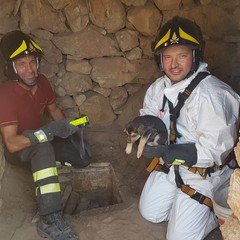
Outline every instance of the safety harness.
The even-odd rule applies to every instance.
[[[185,89],[182,93],[179,93],[178,98],[178,103],[174,108],[171,102],[167,100],[166,96],[164,94],[163,102],[163,106],[161,111],[164,111],[164,107],[167,101],[168,103],[170,114],[170,143],[173,144],[175,143],[177,137],[181,137],[180,133],[177,130],[176,123],[178,116],[179,118],[180,111],[184,104],[187,99],[190,95],[194,89],[200,82],[202,80],[210,74],[207,72],[201,72],[197,74],[197,75]],[[201,204],[208,206],[213,211],[213,204],[211,199],[200,193],[195,190],[188,185],[184,184],[179,172],[179,165],[174,163],[175,180],[177,187],[181,189],[181,191],[188,195],[193,199],[197,201]],[[148,173],[154,170],[163,172],[167,174],[169,171],[169,169],[172,165],[164,163],[160,163],[160,159],[155,157],[147,168]],[[190,167],[189,166],[188,170],[194,173],[198,172],[201,175],[204,180],[207,175],[214,171],[213,167],[208,168]]]
[[[167,101],[169,102],[168,103],[170,114],[170,142],[171,144],[175,143],[177,137],[181,137],[180,133],[177,130],[176,123],[180,113],[180,111],[184,104],[187,99],[198,84],[205,78],[209,75],[211,75],[207,72],[201,72],[197,74],[197,75],[185,89],[184,91],[179,93],[178,96],[178,102],[176,106],[174,108],[172,103],[168,100],[167,99],[165,95],[164,95],[163,99],[163,103],[162,108],[160,111],[164,112],[164,108]]]
[[[213,204],[211,199],[202,194],[198,192],[193,188],[188,185],[184,184],[179,172],[179,165],[173,165],[174,167],[175,176],[175,180],[177,187],[181,189],[181,191],[188,195],[193,199],[197,201],[201,204],[203,204],[209,207],[211,211],[212,209],[213,211]],[[151,162],[147,168],[147,171],[151,173],[153,171],[160,171],[165,173],[168,174],[169,170],[172,165],[165,163],[160,163],[160,159],[158,158],[154,158]],[[195,172],[197,169],[201,169],[202,168],[193,167],[192,166],[191,171],[189,167],[188,171],[189,169],[192,173],[193,168]],[[206,174],[202,175],[203,179],[206,178]]]

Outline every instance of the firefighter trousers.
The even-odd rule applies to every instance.
[[[53,147],[51,143],[45,142],[46,143],[37,144],[33,146],[27,148],[19,152],[18,155],[19,159],[24,162],[30,161],[33,178],[34,181],[36,198],[38,203],[39,211],[39,215],[46,215],[55,212],[62,211],[61,193],[60,186],[58,179],[58,175],[56,166],[55,155]]]

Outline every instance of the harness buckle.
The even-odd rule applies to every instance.
[[[195,192],[191,197],[193,199],[197,201],[202,204],[203,204],[204,200],[204,199],[203,195],[196,191]]]

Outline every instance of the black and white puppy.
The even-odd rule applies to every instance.
[[[140,158],[142,154],[145,144],[147,144],[153,146],[166,144],[168,140],[168,133],[166,127],[164,123],[160,118],[150,115],[142,115],[144,116],[139,116],[135,118],[127,124],[124,130],[127,134],[127,145],[125,150],[127,154],[131,154],[132,150],[133,143],[140,139],[137,152],[137,158]]]

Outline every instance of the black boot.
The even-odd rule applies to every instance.
[[[48,215],[42,216],[40,216],[40,219],[37,226],[37,230],[38,234],[42,237],[47,238],[50,240],[79,240],[79,237],[73,232],[71,228],[66,222],[63,218],[61,211],[56,213],[53,213]]]

